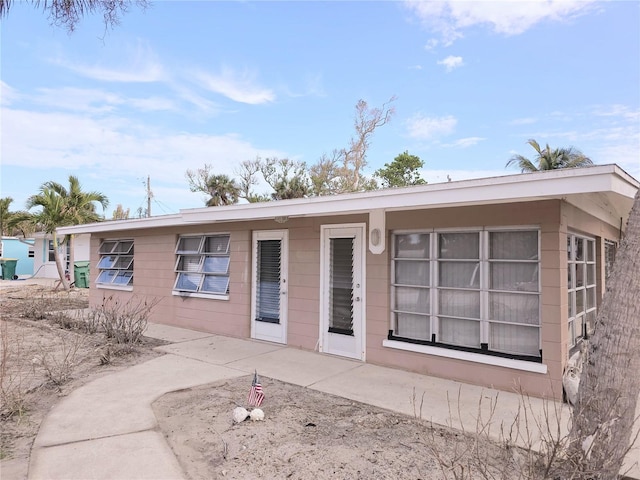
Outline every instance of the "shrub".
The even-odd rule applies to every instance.
[[[86,340],[85,336],[72,333],[59,332],[60,347],[53,350],[40,344],[40,355],[37,361],[43,369],[46,377],[53,384],[59,386],[70,380],[74,369],[82,360],[81,352]]]
[[[140,343],[148,322],[149,317],[153,308],[159,303],[159,299],[151,299],[134,297],[125,302],[112,296],[103,298],[102,304],[88,315],[93,324],[99,324],[101,329],[109,341],[118,345],[123,345],[131,349],[136,345]]]
[[[10,367],[10,363],[16,352],[21,351],[22,339],[15,337],[10,339],[10,336],[7,322],[3,321],[0,324],[0,418],[8,418],[15,415],[22,416],[26,412],[27,402],[26,398],[27,392],[27,388],[21,372],[12,373]]]

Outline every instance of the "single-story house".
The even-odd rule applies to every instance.
[[[0,258],[16,259],[15,274],[20,277],[29,276],[33,274],[34,268],[34,238],[25,238],[6,236],[2,236],[0,243]]]
[[[570,357],[591,333],[615,249],[623,233],[639,182],[614,164],[322,197],[218,207],[187,209],[171,215],[60,228],[61,234],[91,234],[90,302],[97,306],[105,296],[147,296],[159,299],[152,321],[224,335],[265,341],[505,390],[519,388],[529,395],[562,397],[562,375]]]
[[[58,279],[59,276],[55,262],[54,253],[53,240],[51,235],[40,232],[35,234],[33,276],[37,278],[43,278]],[[79,261],[90,261],[90,245],[91,235],[87,234],[74,235],[74,259],[71,259],[71,254],[69,241],[62,243],[59,248],[59,253],[63,258],[63,265],[71,277],[73,274],[73,263]]]

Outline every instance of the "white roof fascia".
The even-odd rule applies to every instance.
[[[352,214],[365,213],[375,209],[383,209],[387,211],[463,206],[467,205],[530,201],[564,197],[568,195],[596,192],[607,192],[616,187],[628,186],[624,193],[634,193],[638,186],[631,186],[623,180],[618,185],[612,182],[611,176],[617,173],[613,165],[575,169],[568,169],[561,171],[535,173],[452,182],[405,188],[382,190],[353,194],[265,203],[236,205],[219,209],[193,209],[181,211],[185,223],[197,223],[264,219],[276,217],[325,216],[339,214]]]
[[[171,214],[154,217],[149,217],[138,219],[118,220],[99,222],[95,223],[57,228],[57,233],[62,234],[97,233],[107,231],[118,231],[139,229],[154,228],[169,226],[173,226],[181,224],[182,214]]]
[[[598,166],[503,176],[357,193],[249,204],[239,204],[221,207],[208,207],[182,210],[177,214],[139,219],[113,221],[59,228],[58,233],[65,234],[107,232],[211,223],[268,219],[279,217],[296,217],[362,214],[377,209],[392,211],[531,201],[550,199],[567,199],[572,195],[595,193],[615,194],[632,200],[640,183],[615,164]]]

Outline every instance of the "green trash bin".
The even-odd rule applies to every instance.
[[[74,263],[74,283],[77,288],[89,288],[89,266],[90,262],[86,261],[80,261]]]
[[[14,280],[18,278],[15,273],[18,259],[10,258],[0,258],[0,265],[2,272],[2,280]]]

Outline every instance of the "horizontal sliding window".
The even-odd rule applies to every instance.
[[[184,236],[179,238],[176,249],[176,263],[175,267],[176,277],[174,291],[185,293],[197,293],[213,295],[228,295],[229,281],[229,271],[230,255],[229,251],[230,235],[223,235],[212,235]]]
[[[99,285],[122,286],[131,286],[133,282],[134,246],[133,240],[128,239],[126,240],[106,240],[101,243],[99,250],[100,259],[98,263],[99,273],[95,283]]]

